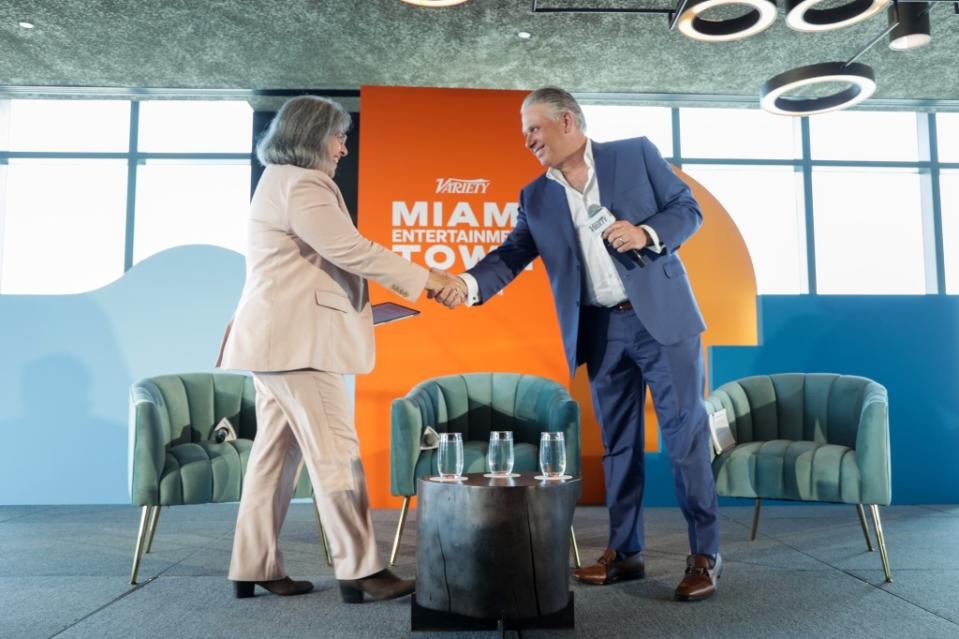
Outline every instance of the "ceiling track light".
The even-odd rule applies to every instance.
[[[889,34],[889,48],[897,51],[918,48],[929,44],[931,40],[930,11],[932,6],[926,2],[898,2],[888,8],[888,23],[891,30]]]
[[[746,38],[764,31],[773,24],[777,16],[777,9],[773,0],[687,0],[681,3],[677,13],[676,28],[684,35],[693,39],[709,42],[720,42]],[[704,13],[712,9],[742,5],[748,9],[747,13],[734,18],[719,20],[703,17]]]
[[[825,31],[842,28],[864,21],[883,10],[893,0],[852,0],[842,5],[821,9],[816,7],[827,3],[829,0],[786,0],[786,25],[797,31],[814,32]]]
[[[760,102],[763,109],[775,115],[805,116],[848,108],[864,101],[874,93],[876,86],[874,72],[868,65],[854,62],[828,62],[805,66],[789,70],[770,79],[762,87],[760,93]],[[846,83],[847,88],[825,96],[803,98],[787,96],[789,92],[814,85],[828,83]]]

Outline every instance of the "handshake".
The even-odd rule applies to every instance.
[[[426,286],[428,299],[435,299],[449,309],[453,309],[466,301],[467,293],[467,287],[463,279],[440,269],[431,268]]]

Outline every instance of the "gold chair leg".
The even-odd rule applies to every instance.
[[[325,534],[325,530],[322,524],[318,507],[315,492],[313,498],[314,511],[318,527],[319,535],[324,554],[325,560],[328,566],[332,566],[332,560],[330,552],[328,540]]]
[[[571,546],[573,554],[574,564],[577,569],[581,568],[581,562],[579,550],[574,529],[572,525],[570,529],[571,537]]]
[[[156,505],[153,510],[148,526],[149,526],[149,530],[147,544],[144,552],[147,554],[151,553],[153,540],[155,535],[161,507]]]
[[[867,546],[869,552],[873,552],[874,550],[868,528],[868,524],[865,516],[864,507],[860,504],[856,504],[857,513],[860,522]]]
[[[130,580],[130,585],[135,585],[140,563],[143,552],[144,544],[147,532],[149,518],[151,513],[152,507],[143,505],[142,509],[138,534],[135,548]]]
[[[878,505],[870,505],[870,508],[876,533],[886,583],[892,583],[891,572],[889,564],[881,522]]]
[[[404,499],[396,532],[395,534],[394,541],[389,563],[390,566],[395,566],[401,539],[405,524],[411,497],[407,496]]]
[[[750,541],[755,541],[758,529],[761,507],[761,499],[757,497],[755,500],[754,512],[752,526]]]

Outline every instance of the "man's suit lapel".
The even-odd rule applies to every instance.
[[[551,217],[555,215],[554,222],[560,229],[571,250],[578,251],[578,245],[572,220],[572,216],[564,188],[559,183],[547,178],[544,193],[544,210],[548,212]]]
[[[592,142],[594,165],[600,191],[600,204],[617,216],[613,209],[616,166],[616,154],[605,144]],[[635,268],[636,264],[627,254],[616,252],[608,242],[605,247],[614,262],[620,267],[621,276]]]
[[[610,210],[612,210],[613,193],[616,164],[615,154],[604,144],[592,142],[593,159],[600,192],[600,204]]]

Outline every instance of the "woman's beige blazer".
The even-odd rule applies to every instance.
[[[350,217],[338,186],[323,172],[286,165],[269,165],[263,173],[251,202],[246,263],[246,280],[238,306],[226,330],[217,363],[217,367],[263,372],[307,369],[343,373],[367,373],[374,367],[375,355],[372,315],[366,278],[372,279],[412,302],[423,292],[429,272],[359,234]]]

